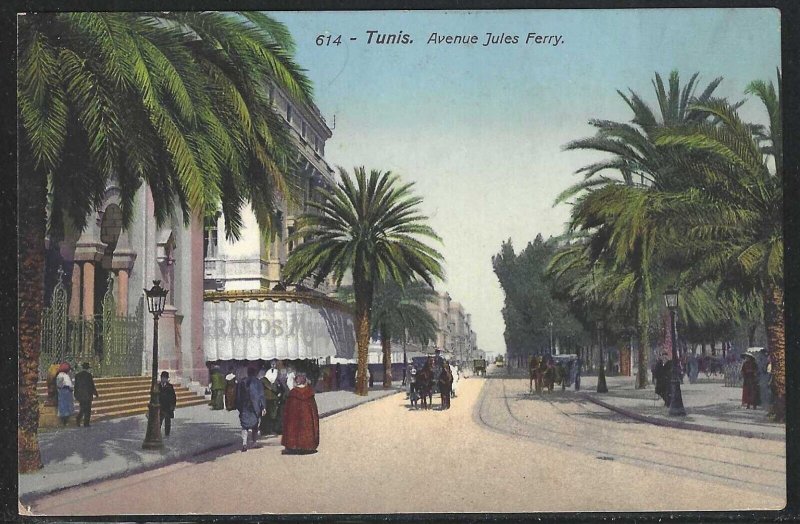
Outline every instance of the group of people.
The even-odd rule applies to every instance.
[[[59,363],[53,363],[48,369],[47,387],[48,391],[48,400],[51,405],[56,405],[57,414],[63,426],[67,425],[75,410],[74,403],[78,400],[79,408],[75,423],[79,426],[90,427],[92,399],[99,397],[90,369],[90,364],[85,361],[82,365],[82,370],[72,376],[72,369],[69,363],[63,362]]]
[[[556,384],[560,385],[563,392],[568,387],[574,385],[576,391],[580,391],[581,375],[581,359],[570,360],[563,362],[548,356],[531,356],[529,363],[529,391],[532,393],[552,392]]]
[[[419,371],[412,364],[408,366],[406,372],[407,396],[413,409],[417,408],[420,404],[423,409],[428,409],[432,403],[434,386],[438,387],[441,399],[441,409],[445,410],[450,408],[452,397],[456,396],[458,385],[461,375],[459,367],[448,362],[437,352],[436,356],[429,356]]]
[[[769,358],[765,350],[761,350],[756,353],[742,353],[740,363],[735,355],[729,354],[726,366],[725,381],[725,386],[738,386],[740,382],[742,386],[742,394],[741,405],[747,409],[754,409],[760,405],[770,405],[772,396],[772,385]],[[673,361],[664,351],[656,361],[652,371],[656,394],[661,397],[667,407],[670,403],[670,399]],[[701,369],[702,360],[697,358],[692,352],[678,359],[677,378],[682,384],[685,375],[691,384],[696,383]]]
[[[315,452],[319,444],[319,416],[313,388],[306,372],[291,370],[284,374],[280,373],[277,367],[277,360],[272,360],[269,369],[258,369],[252,366],[247,368],[247,377],[239,380],[233,370],[224,376],[218,366],[212,367],[210,388],[212,393],[211,410],[238,410],[242,440],[242,453],[257,445],[258,435],[281,435],[281,442],[287,454],[302,454]]]

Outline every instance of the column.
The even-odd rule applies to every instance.
[[[79,262],[75,261],[73,263],[70,300],[68,312],[68,316],[72,318],[79,317],[81,313],[81,291],[82,293],[81,284],[81,266]]]
[[[85,261],[83,268],[83,315],[85,319],[90,319],[94,317],[94,294],[95,266],[93,261]]]
[[[120,269],[117,274],[117,316],[128,316],[128,293],[129,271],[128,269]]]

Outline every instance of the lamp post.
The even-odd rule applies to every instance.
[[[550,344],[549,351],[551,356],[552,356],[554,351],[553,340],[553,321],[549,319],[548,324],[548,325],[550,333]]]
[[[159,391],[157,379],[158,371],[158,320],[164,309],[168,290],[161,287],[160,280],[154,280],[152,289],[144,290],[146,296],[148,311],[153,314],[154,322],[151,391],[150,402],[148,406],[148,421],[146,434],[142,449],[160,449],[164,447],[160,431],[160,408]]]
[[[683,405],[680,385],[679,368],[679,361],[677,357],[676,344],[676,312],[678,305],[678,290],[674,288],[669,288],[664,292],[665,303],[670,312],[671,324],[670,326],[671,332],[672,365],[669,416],[685,416],[686,412]]]
[[[607,393],[608,391],[606,381],[604,360],[603,349],[602,336],[603,322],[598,320],[596,324],[597,328],[597,340],[600,353],[597,389],[597,393]]]

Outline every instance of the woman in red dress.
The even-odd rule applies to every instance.
[[[758,388],[757,365],[753,356],[749,354],[744,354],[745,358],[741,370],[743,381],[742,404],[747,409],[755,409],[758,403]]]
[[[298,373],[295,379],[295,387],[289,392],[284,409],[283,428],[281,443],[285,448],[284,454],[304,454],[316,452],[319,442],[319,415],[313,389],[307,385],[307,376],[303,373]]]

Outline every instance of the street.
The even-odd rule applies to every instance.
[[[261,448],[242,453],[235,446],[148,472],[58,492],[35,501],[31,510],[38,515],[336,513],[623,511],[780,509],[785,499],[785,445],[781,442],[674,429],[636,422],[581,399],[572,391],[557,391],[542,397],[528,393],[528,380],[495,373],[485,379],[473,377],[463,381],[449,411],[439,411],[439,398],[434,397],[434,411],[410,411],[402,394],[392,395],[321,420],[321,445],[316,455],[282,456],[278,438],[261,439]]]

